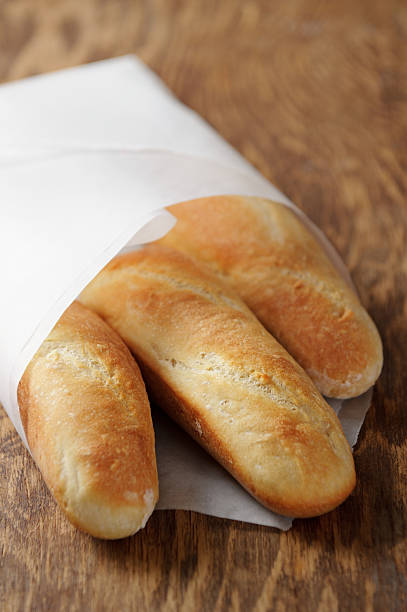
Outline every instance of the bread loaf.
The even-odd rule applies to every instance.
[[[201,199],[172,206],[169,210],[178,220],[175,226],[160,242],[184,251],[197,260],[206,263],[216,273],[231,285],[264,325],[303,367],[323,394],[330,397],[347,398],[359,395],[373,385],[380,373],[382,365],[382,346],[376,327],[354,293],[340,276],[315,238],[292,210],[281,204],[254,197],[223,196]]]
[[[131,535],[144,526],[154,507],[158,496],[158,482],[155,458],[154,436],[148,399],[139,369],[126,346],[114,331],[96,315],[78,303],[73,303],[64,314],[29,364],[18,386],[18,398],[22,420],[31,452],[50,490],[71,522],[94,536],[111,539]]]
[[[186,256],[170,248],[152,245],[137,252],[117,257],[104,268],[78,298],[97,312],[117,330],[137,357],[151,397],[210,453],[255,497],[268,508],[285,515],[301,517],[317,515],[330,510],[342,502],[355,486],[355,475],[352,454],[337,418],[303,370],[266,330],[233,291]]]

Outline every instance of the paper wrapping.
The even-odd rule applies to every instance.
[[[156,76],[135,57],[122,57],[0,86],[0,205],[2,236],[0,243],[3,283],[3,297],[0,309],[0,400],[27,447],[17,402],[17,386],[27,364],[63,312],[86,285],[116,253],[162,237],[173,225],[175,220],[163,207],[182,201],[211,195],[232,194],[267,197],[290,206],[316,236],[347,282],[351,281],[339,256],[321,232],[283,195],[198,116],[175,99]],[[160,485],[159,508],[187,509],[212,515],[288,529],[292,519],[280,517],[265,509],[246,493],[235,480],[166,417],[157,412],[154,417]],[[350,444],[354,444],[370,402],[370,392],[359,398],[344,402],[333,402]]]

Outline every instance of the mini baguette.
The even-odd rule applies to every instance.
[[[352,454],[337,418],[303,370],[266,330],[233,291],[182,253],[160,246],[152,245],[139,251],[118,257],[108,264],[82,293],[79,299],[97,312],[117,330],[137,357],[151,397],[234,476],[249,492],[268,508],[285,515],[301,517],[318,515],[334,508],[348,496],[356,483]]]
[[[95,314],[76,302],[68,308],[29,364],[19,384],[18,398],[22,420],[31,452],[51,492],[71,522],[78,527],[96,537],[110,539],[122,538],[134,533],[144,526],[153,509],[158,497],[158,481],[155,457],[154,436],[148,399],[138,366],[123,342],[113,330]]]
[[[338,273],[317,241],[292,210],[281,204],[254,197],[223,196],[201,199],[172,206],[168,209],[178,220],[175,226],[160,242],[165,245],[175,247],[207,265],[231,285],[264,325],[301,365],[324,395],[339,398],[348,398],[360,395],[374,384],[382,368],[382,345],[376,327],[354,293]]]

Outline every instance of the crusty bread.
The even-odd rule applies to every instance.
[[[266,330],[232,290],[185,255],[169,248],[152,245],[137,252],[117,257],[104,268],[78,298],[97,312],[117,330],[137,357],[150,394],[170,415],[223,465],[255,497],[266,506],[282,514],[299,517],[317,515],[330,510],[343,501],[355,486],[355,475],[352,455],[336,415],[322,397],[303,370]]]
[[[41,471],[50,490],[72,523],[96,537],[111,539],[120,538],[133,534],[144,525],[154,508],[158,495],[158,482],[155,457],[154,436],[148,399],[139,369],[126,346],[114,331],[96,315],[78,303],[73,303],[64,314],[29,364],[19,384],[18,398],[22,420],[32,454]]]
[[[322,393],[330,397],[347,398],[359,395],[373,385],[380,373],[382,365],[382,346],[376,327],[354,293],[338,273],[315,238],[292,210],[281,204],[255,197],[223,196],[201,199],[172,206],[169,210],[178,220],[175,226],[160,242],[165,245],[174,247],[205,263],[232,286],[265,326],[304,368]]]

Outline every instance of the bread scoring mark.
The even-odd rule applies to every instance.
[[[221,284],[215,285],[212,278],[210,289],[206,288],[203,283],[199,286],[184,281],[171,276],[150,270],[147,270],[135,264],[132,267],[124,268],[119,272],[116,268],[114,271],[114,276],[123,275],[127,283],[129,271],[134,275],[146,279],[150,279],[158,283],[168,285],[181,291],[189,291],[194,297],[198,296],[208,301],[217,305],[225,305],[237,311],[251,316],[249,318],[256,318],[253,314],[243,302],[238,298],[236,300],[226,294],[222,289]]]
[[[247,371],[229,366],[220,356],[213,353],[199,353],[200,358],[187,364],[173,358],[156,357],[168,372],[168,365],[172,370],[177,368],[189,372],[199,379],[206,375],[216,379],[220,377],[233,383],[243,384],[250,387],[251,391],[255,391],[269,398],[278,405],[285,408],[289,412],[297,414],[296,418],[301,418],[301,422],[311,423],[321,433],[326,436],[334,450],[338,450],[337,445],[327,436],[327,432],[336,425],[335,416],[316,389],[313,398],[320,408],[319,413],[315,413],[315,406],[308,410],[306,399],[302,402],[299,397],[300,391],[294,394],[279,380],[271,374],[257,371]],[[237,409],[236,402],[224,399],[213,406],[207,401],[208,397],[204,392],[202,398],[204,407],[210,410],[214,409],[225,417],[230,424],[234,423],[234,418]],[[285,395],[289,392],[295,397],[291,400]]]
[[[308,270],[302,269],[295,269],[279,266],[275,266],[273,260],[273,265],[268,266],[268,271],[272,271],[277,275],[283,276],[292,280],[292,288],[298,291],[305,288],[310,288],[321,294],[331,302],[332,306],[336,311],[339,307],[338,302],[342,302],[345,304],[351,299],[356,301],[354,294],[346,287],[340,288],[340,291],[337,286],[333,286],[324,279],[319,278],[313,273]],[[255,264],[256,270],[260,264],[266,265],[269,258],[264,257],[257,260]],[[243,270],[246,274],[252,272],[251,268]],[[265,274],[264,282],[267,283],[267,277]]]
[[[49,367],[70,367],[77,377],[83,376],[111,390],[117,399],[128,409],[126,401],[127,397],[126,389],[122,384],[120,368],[112,364],[108,366],[101,356],[95,355],[90,344],[81,344],[78,342],[67,342],[45,341],[41,348],[42,355],[48,363]],[[61,391],[69,395],[69,388],[59,388],[55,391],[59,396]]]

